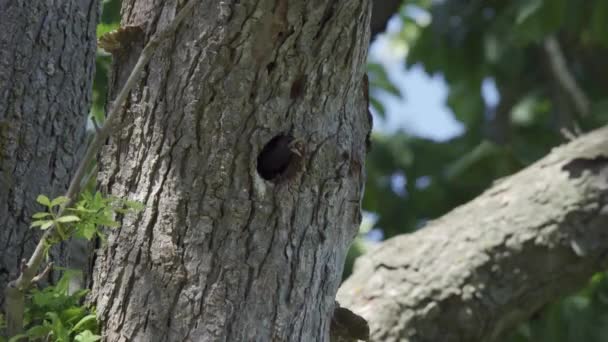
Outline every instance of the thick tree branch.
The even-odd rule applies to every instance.
[[[554,150],[548,156],[524,170],[501,181],[476,199],[452,211],[416,233],[392,238],[357,261],[354,273],[343,285],[338,294],[338,302],[369,321],[372,341],[492,341],[500,337],[546,304],[583,285],[593,273],[606,269],[608,258],[608,126]]]

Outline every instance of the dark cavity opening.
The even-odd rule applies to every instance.
[[[276,63],[275,62],[271,62],[266,65],[267,73],[269,74],[275,69],[276,65]]]
[[[263,148],[257,158],[257,171],[262,178],[266,180],[273,180],[286,173],[290,165],[294,162],[298,155],[293,150],[291,143],[294,140],[292,136],[284,134],[279,134],[271,139]]]

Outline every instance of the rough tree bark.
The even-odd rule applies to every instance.
[[[391,239],[357,260],[353,275],[343,284],[338,293],[338,302],[369,320],[372,341],[493,341],[551,301],[583,285],[593,273],[604,270],[608,261],[608,141],[608,126],[556,149],[545,158],[515,175],[501,181],[473,201],[454,210],[416,233]]]
[[[8,281],[15,278],[22,258],[29,257],[37,242],[36,231],[29,228],[31,215],[40,209],[35,200],[39,193],[56,196],[64,193],[80,156],[85,136],[85,120],[91,104],[91,94],[96,52],[95,31],[99,13],[99,3],[95,0],[78,0],[56,2],[36,1],[12,1],[0,0],[0,309],[4,300],[4,289]]]
[[[100,183],[112,194],[141,201],[147,208],[135,217],[122,218],[122,228],[111,234],[107,245],[98,253],[93,280],[93,294],[106,341],[327,341],[329,325],[346,251],[360,224],[360,202],[364,177],[365,141],[370,129],[364,77],[371,7],[369,1],[250,0],[237,2],[202,0],[168,41],[160,46],[122,114],[122,129],[107,145],[101,161]],[[158,2],[124,0],[122,25],[140,25],[147,37],[169,23],[176,12],[176,1]],[[137,47],[117,54],[112,88],[119,89],[138,54]]]

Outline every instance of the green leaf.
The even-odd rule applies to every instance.
[[[42,225],[41,225],[40,229],[43,230],[45,230],[51,227],[55,222],[53,221],[48,221],[46,222]]]
[[[9,342],[19,342],[23,339],[29,337],[25,334],[19,334],[14,336],[9,339]]]
[[[76,212],[85,213],[93,213],[97,212],[96,210],[88,209],[84,207],[80,206],[79,206],[75,208],[67,208],[67,210]]]
[[[33,213],[32,218],[37,219],[43,218],[46,217],[51,216],[51,213],[47,212],[38,212],[34,214]]]
[[[81,196],[83,201],[86,202],[92,202],[93,196],[91,192],[87,191],[86,191],[81,194]]]
[[[68,202],[69,200],[69,198],[64,196],[59,196],[51,201],[50,206],[54,207]]]
[[[86,308],[82,306],[70,306],[60,312],[60,317],[67,327],[72,326],[76,322],[80,320],[81,318],[87,314]],[[69,300],[65,301],[68,302],[75,299],[73,296],[69,296]],[[71,332],[75,332],[72,329]]]
[[[34,290],[31,297],[32,302],[35,306],[42,307],[48,307],[53,302],[54,298],[54,294],[50,292],[52,290],[52,286],[48,288],[44,291]]]
[[[48,207],[51,207],[51,202],[47,196],[43,195],[39,195],[36,200],[39,203]]]
[[[51,220],[36,220],[38,221],[33,221],[31,225],[30,226],[31,228],[36,227],[42,226],[43,225],[49,222],[53,223],[53,221]]]
[[[105,203],[102,194],[100,192],[96,192],[94,195],[94,198],[93,203],[95,203],[97,205],[103,205]]]
[[[75,232],[75,236],[83,238],[90,241],[96,234],[97,232],[96,226],[93,224],[79,224],[78,227],[77,231]]]
[[[89,289],[81,289],[72,294],[72,297],[78,300],[79,300],[83,297],[87,295],[90,291]],[[80,273],[83,271],[75,270],[79,273]]]
[[[56,312],[47,312],[45,316],[51,320],[51,327],[54,339],[56,341],[69,342],[69,331],[65,327],[63,323]]]
[[[47,336],[51,331],[51,330],[50,326],[46,325],[36,325],[27,330],[26,335],[31,339],[41,339]]]
[[[40,226],[41,231],[42,230],[45,230],[51,227],[54,223],[54,221],[50,220],[48,221],[35,221],[32,225],[32,227],[36,226]]]
[[[109,32],[113,31],[119,27],[119,25],[116,21],[111,23],[101,23],[97,25],[97,38],[98,38]]]
[[[62,216],[56,219],[56,222],[67,223],[80,221],[80,219],[78,216],[70,215],[65,215],[67,216]]]
[[[73,332],[77,332],[83,329],[83,327],[89,324],[90,325],[95,325],[96,320],[96,316],[92,314],[84,316],[78,323],[77,322],[71,330]]]
[[[80,342],[95,342],[100,340],[101,336],[93,334],[90,330],[86,330],[82,332],[75,336],[74,340]]]

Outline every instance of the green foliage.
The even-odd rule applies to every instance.
[[[556,303],[551,304],[528,322],[520,325],[508,342],[535,342],[540,341],[563,342],[577,341],[594,342],[601,342],[608,341],[608,279],[605,274],[596,274],[590,281],[586,288]]]
[[[89,240],[95,237],[100,238],[102,242],[105,241],[105,234],[100,230],[101,225],[112,229],[120,225],[113,218],[116,213],[125,214],[131,211],[136,212],[142,210],[143,206],[139,203],[135,201],[125,200],[112,196],[104,197],[100,192],[92,193],[86,191],[82,193],[81,198],[74,206],[65,210],[68,214],[59,215],[60,208],[70,200],[67,197],[61,196],[51,200],[46,195],[38,195],[37,202],[47,207],[47,211],[36,213],[32,216],[34,220],[30,226],[45,230],[54,225],[59,241],[49,241],[52,244],[65,240],[72,236]]]
[[[96,341],[100,339],[96,317],[93,309],[81,304],[83,298],[89,290],[81,290],[70,294],[69,283],[71,278],[81,273],[73,270],[64,270],[63,275],[55,285],[46,287],[42,290],[34,289],[28,294],[25,315],[25,333],[13,337],[8,341],[18,341],[24,337],[34,341],[41,341],[45,340],[54,341]]]
[[[367,158],[367,179],[363,208],[379,216],[375,227],[382,229],[385,237],[415,231],[431,220],[476,197],[498,179],[520,170],[550,152],[552,148],[566,141],[561,129],[587,131],[608,124],[608,70],[605,66],[608,53],[608,2],[604,0],[534,0],[492,1],[472,0],[416,1],[409,0],[399,14],[403,23],[402,29],[389,38],[396,44],[404,45],[408,52],[404,62],[408,67],[421,66],[428,74],[441,74],[448,85],[447,105],[464,127],[462,134],[447,141],[434,141],[399,132],[389,135],[377,132],[372,135],[372,149]],[[608,318],[608,282],[603,274],[597,274],[586,289],[540,311],[536,318],[521,326],[509,341],[608,341],[606,325]],[[591,101],[591,112],[583,118],[578,114],[569,96],[558,83],[552,71],[543,43],[548,36],[554,36],[561,46],[571,73]],[[377,112],[383,113],[383,105],[375,96],[379,90],[397,95],[381,65],[369,63],[371,102]],[[482,96],[482,84],[487,81],[495,83],[499,98],[497,105],[487,103]],[[349,254],[349,260],[354,260],[364,249],[358,241]],[[420,16],[420,12],[427,14],[430,21]]]
[[[105,120],[104,107],[106,100],[109,83],[109,74],[111,66],[111,55],[99,49],[96,56],[96,71],[94,79],[93,92],[93,102],[91,112],[92,117],[99,125]],[[120,17],[120,10],[121,0],[104,0],[103,3],[101,20],[97,27],[97,36],[98,38],[104,34],[118,28]]]
[[[60,212],[63,207],[69,200],[67,197],[61,196],[51,200],[46,195],[39,195],[37,198],[37,202],[47,207],[48,212],[40,212],[36,213],[32,216],[34,220],[32,222],[31,227],[38,227],[42,230],[45,230],[55,225],[55,230],[61,239],[64,240],[68,238],[69,234],[69,228],[70,224],[80,221],[78,217],[74,215],[60,215]]]
[[[70,294],[69,283],[71,278],[79,275],[79,271],[63,269],[63,274],[60,280],[54,285],[48,286],[41,290],[34,289],[28,294],[25,313],[25,333],[11,338],[9,342],[18,341],[22,338],[33,340],[68,341],[96,341],[100,339],[94,310],[82,304],[82,300],[89,290],[80,290]],[[37,202],[46,207],[46,211],[35,213],[31,226],[44,230],[48,229],[53,226],[59,238],[49,239],[47,248],[71,237],[90,239],[96,237],[105,242],[105,235],[101,229],[102,226],[112,228],[120,226],[114,219],[115,214],[125,214],[142,210],[144,206],[137,202],[109,196],[105,197],[99,192],[94,193],[84,192],[74,207],[64,208],[69,202],[69,198],[62,196],[52,199],[44,195],[37,196]],[[4,321],[0,316],[0,330]],[[59,215],[61,211],[69,213],[66,215]]]
[[[81,220],[75,225],[74,236],[89,240],[96,236],[103,242],[105,241],[105,236],[100,230],[99,226],[104,226],[110,228],[116,228],[120,224],[114,220],[115,213],[125,214],[131,211],[136,212],[143,210],[143,205],[137,202],[123,199],[111,196],[107,197],[102,196],[100,192],[93,193],[85,192],[81,195],[81,199],[73,208],[67,209],[76,215]]]
[[[581,3],[575,0],[490,2],[461,0],[437,1],[407,1],[401,14],[403,28],[392,39],[406,45],[408,53],[405,63],[409,66],[420,64],[429,74],[443,74],[449,89],[447,104],[465,128],[462,135],[443,142],[414,137],[402,132],[387,136],[377,132],[372,136],[373,147],[367,161],[368,172],[364,208],[379,215],[378,227],[383,229],[387,237],[417,229],[426,221],[437,217],[477,196],[497,179],[513,173],[545,155],[555,146],[565,141],[561,128],[589,130],[608,123],[608,97],[605,92],[608,75],[602,61],[608,51],[604,46],[606,25],[601,25],[602,18],[608,18],[608,5],[602,0]],[[573,106],[558,85],[549,69],[542,42],[550,34],[559,39],[575,77],[592,101],[591,114],[585,117],[575,115]],[[370,88],[399,95],[379,64],[369,63]],[[486,104],[482,96],[483,80],[494,80],[501,99],[496,107]],[[420,20],[407,7],[427,12],[431,20]],[[383,106],[372,91],[371,105],[377,109]],[[405,179],[400,186],[395,179]]]

